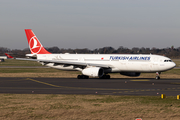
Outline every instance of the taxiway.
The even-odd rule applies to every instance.
[[[179,94],[180,94],[180,79],[162,79],[158,80],[152,79],[142,79],[138,78],[126,79],[92,79],[94,78],[89,79],[85,79],[63,78],[9,78],[1,77],[0,80],[0,93],[24,94],[88,94],[109,95],[141,95],[156,96],[161,94],[165,94],[169,96],[175,96]]]

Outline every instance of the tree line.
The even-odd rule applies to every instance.
[[[52,47],[46,48],[49,52],[54,53],[62,53],[83,54],[154,54],[166,56],[172,58],[180,58],[180,47],[176,48],[173,47],[173,46],[170,48],[161,48],[163,49],[155,48],[146,48],[142,47],[142,48],[135,47],[131,49],[121,46],[117,49],[116,49],[112,47],[105,47],[92,50],[88,49],[89,48],[77,49],[70,49],[59,48],[55,46],[56,47]],[[2,56],[6,55],[3,53],[8,53],[15,57],[25,57],[25,54],[30,54],[30,52],[29,48],[26,48],[22,50],[16,49],[12,49],[1,47],[0,48],[0,55]]]

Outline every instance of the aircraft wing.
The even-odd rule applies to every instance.
[[[50,60],[38,59],[34,59],[20,58],[15,58],[6,53],[5,54],[8,58],[20,60],[35,61],[40,62],[44,62],[45,64],[48,63],[46,64],[50,63],[54,63],[58,65],[58,64],[62,65],[66,65],[81,66],[85,66],[83,67],[89,66],[93,66],[105,68],[112,68],[113,66],[112,65],[104,64],[100,64],[92,63],[84,61],[85,62],[79,61],[72,61],[58,60]]]
[[[93,66],[105,68],[111,68],[114,66],[109,65],[92,63],[84,61],[85,62],[79,61],[70,61],[56,60],[51,60],[37,59],[33,59],[19,58],[15,58],[13,59],[22,60],[35,61],[47,63],[51,63],[62,64],[63,66],[63,64],[67,65],[82,66]]]

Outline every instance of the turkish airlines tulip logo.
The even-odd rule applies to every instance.
[[[32,53],[39,53],[42,47],[41,43],[39,42],[36,36],[34,36],[30,39],[29,44],[30,48]]]

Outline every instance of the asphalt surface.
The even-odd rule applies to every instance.
[[[159,96],[160,94],[164,94],[170,96],[175,96],[180,94],[180,79],[163,79],[159,80],[151,79],[133,79],[135,78],[129,79],[84,79],[62,78],[2,78],[4,77],[0,78],[0,93],[24,94],[88,94],[109,95],[140,95],[155,96]]]

